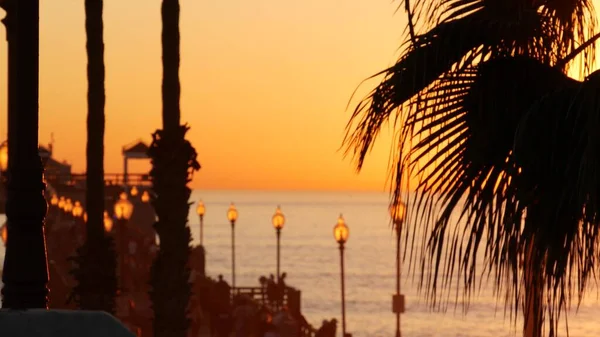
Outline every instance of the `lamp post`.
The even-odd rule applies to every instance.
[[[59,212],[58,208],[59,200],[58,196],[55,194],[54,193],[50,199],[50,203],[51,207],[49,208],[48,213],[52,215],[51,218],[55,219],[56,216]],[[51,222],[47,222],[47,225],[51,224],[55,221],[49,221]]]
[[[7,243],[8,233],[7,223],[5,221],[1,228],[0,229],[0,236],[4,245],[5,247]]]
[[[8,167],[8,145],[6,141],[1,144],[0,145],[0,174],[4,175]]]
[[[76,201],[72,209],[72,213],[73,217],[78,218],[82,217],[84,212],[80,202],[78,201]]]
[[[231,229],[232,229],[231,233],[232,255],[232,290],[235,289],[235,237],[234,233],[235,227],[235,223],[238,217],[238,212],[235,206],[232,201],[229,207],[229,208],[227,212],[227,217],[231,224]]]
[[[71,199],[69,198],[67,198],[65,202],[64,207],[63,209],[68,218],[71,218],[72,216],[73,205]]]
[[[277,279],[279,282],[280,278],[280,243],[281,231],[284,226],[285,222],[285,217],[278,205],[277,208],[272,218],[272,224],[276,230],[277,244],[277,250],[276,257],[277,255],[276,266],[276,271]]]
[[[127,197],[127,193],[123,192],[119,195],[119,200],[115,203],[114,208],[114,213],[118,221],[117,234],[117,238],[119,242],[120,250],[120,269],[121,291],[125,290],[124,289],[125,277],[125,272],[126,236],[126,225],[132,214],[133,210],[133,204],[129,201]],[[105,229],[106,227],[106,220],[105,222]]]
[[[341,213],[334,228],[334,239],[338,242],[339,246],[340,254],[341,278],[341,294],[342,316],[342,337],[346,337],[346,328],[345,305],[345,294],[344,271],[344,246],[347,241],[349,237],[349,229],[346,224]]]
[[[406,212],[406,205],[402,202],[391,205],[389,209],[396,233],[396,293],[392,299],[392,307],[393,311],[396,315],[396,337],[401,337],[400,324],[400,314],[404,312],[404,297],[400,292],[401,259],[400,243],[401,241],[401,232]]]
[[[108,212],[104,211],[104,216],[103,221],[104,229],[106,233],[110,233],[112,231],[113,225],[113,221],[108,214]]]
[[[56,194],[53,194],[51,198],[50,203],[53,206],[57,206],[59,201],[58,196],[57,198]]]
[[[79,201],[75,201],[72,208],[72,214],[75,226],[76,240],[78,243],[80,239],[85,238],[85,235],[83,231],[85,230],[85,225],[81,226],[81,225],[83,218],[83,207],[82,207],[80,202]]]
[[[148,203],[150,200],[150,196],[148,192],[149,191],[145,191],[142,193],[141,200],[144,203]]]
[[[199,217],[200,225],[200,245],[203,246],[203,219],[205,212],[205,206],[202,200],[199,200],[197,206],[196,211]]]

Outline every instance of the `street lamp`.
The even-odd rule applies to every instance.
[[[82,216],[83,214],[83,209],[80,202],[78,201],[76,201],[72,209],[72,215],[76,218],[78,218]]]
[[[139,192],[136,186],[133,186],[130,191],[131,196],[133,197],[137,196]]]
[[[0,236],[3,242],[4,246],[6,246],[7,242],[8,233],[8,229],[6,220],[0,229]]]
[[[53,206],[57,206],[59,202],[59,200],[57,196],[55,195],[57,194],[53,194],[51,198],[50,203]]]
[[[227,212],[227,217],[231,224],[232,232],[231,230],[232,246],[232,289],[236,288],[235,287],[235,238],[234,233],[235,227],[235,223],[238,217],[238,212],[235,206],[232,201],[229,207],[228,211]]]
[[[150,201],[150,196],[148,192],[149,191],[145,191],[142,193],[141,200],[144,203],[146,203]]]
[[[61,196],[58,202],[58,205],[59,209],[63,210],[66,202],[64,197],[62,196]]]
[[[127,197],[127,193],[123,192],[119,195],[119,200],[115,203],[114,208],[114,213],[117,218],[118,225],[117,230],[117,238],[120,244],[120,270],[121,288],[124,289],[123,285],[125,278],[125,266],[126,242],[126,225],[132,214],[133,210],[133,204],[129,201]]]
[[[63,210],[64,210],[66,214],[71,214],[72,212],[73,206],[72,202],[70,198],[67,198],[65,202]]]
[[[345,306],[345,294],[344,271],[344,246],[347,241],[349,237],[349,230],[342,215],[341,213],[334,228],[334,239],[339,243],[341,270],[341,283],[342,317],[342,336],[345,337],[346,335],[346,329]]]
[[[285,222],[285,217],[280,208],[280,206],[277,206],[276,210],[272,218],[272,224],[276,230],[277,244],[277,250],[276,271],[277,279],[279,282],[280,276],[280,243],[281,231],[284,226]]]
[[[107,211],[104,211],[104,216],[103,221],[104,229],[106,233],[110,233],[112,229],[113,225],[113,222],[109,215]]]
[[[392,299],[392,307],[393,311],[396,315],[396,337],[401,337],[400,324],[400,314],[404,312],[404,297],[400,292],[401,259],[400,245],[401,239],[401,232],[406,212],[406,206],[403,202],[399,202],[390,206],[389,210],[396,233],[396,271],[396,293]]]
[[[8,145],[6,141],[0,145],[0,171],[2,172],[6,172],[8,167]]]
[[[83,215],[83,219],[86,224],[88,220],[88,216],[87,211],[84,211]]]
[[[199,200],[197,206],[196,211],[199,217],[200,223],[200,245],[203,246],[203,219],[205,212],[205,206],[202,200]]]

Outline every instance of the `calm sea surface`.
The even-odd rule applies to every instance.
[[[287,220],[282,233],[281,270],[288,273],[287,283],[302,290],[302,310],[309,322],[318,327],[323,319],[337,318],[341,322],[339,250],[331,232],[339,214],[343,213],[350,230],[350,237],[346,247],[346,302],[347,330],[356,337],[394,337],[395,316],[391,311],[391,297],[395,290],[395,241],[390,228],[387,212],[387,194],[381,193],[284,192],[241,191],[194,191],[192,201],[203,199],[206,205],[204,242],[207,252],[207,273],[214,277],[221,273],[229,283],[231,279],[231,228],[225,216],[230,202],[234,201],[240,214],[235,228],[236,250],[236,286],[257,286],[259,276],[276,272],[276,236],[270,221],[277,205],[281,205]],[[402,289],[407,301],[406,313],[402,314],[402,332],[404,337],[462,336],[483,337],[518,336],[520,331],[504,316],[503,303],[497,303],[491,291],[484,287],[478,295],[473,297],[468,311],[465,315],[459,306],[456,311],[452,305],[446,312],[433,312],[424,303],[411,280],[403,276]],[[596,289],[592,289],[578,311],[574,307],[568,316],[569,335],[574,337],[597,336],[600,331],[600,304]],[[195,245],[199,242],[199,222],[195,212],[195,207],[191,207],[189,218]],[[3,246],[0,250],[0,259],[4,252]],[[402,274],[407,275],[407,267]]]

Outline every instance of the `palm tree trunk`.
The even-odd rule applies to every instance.
[[[179,77],[180,57],[180,44],[179,21],[180,7],[179,0],[163,0],[161,9],[163,29],[162,32],[162,49],[163,71],[162,94],[162,100],[163,108],[162,112],[163,128],[169,134],[174,132],[180,127],[180,81]]]
[[[87,70],[88,80],[87,159],[86,188],[86,206],[88,217],[86,239],[84,246],[78,249],[78,269],[74,272],[79,284],[75,290],[80,308],[88,310],[100,310],[115,314],[115,299],[117,287],[116,268],[116,259],[113,240],[104,234],[103,219],[105,194],[104,189],[104,141],[105,119],[104,111],[105,107],[105,77],[103,27],[103,0],[85,0],[86,25],[88,66]]]
[[[544,316],[543,307],[543,270],[538,266],[542,265],[540,257],[535,248],[535,236],[526,245],[524,264],[523,270],[525,282],[525,301],[523,305],[524,319],[523,337],[541,337],[542,333]],[[527,213],[526,222],[537,221],[537,207],[534,205],[528,209]]]
[[[189,207],[190,190],[187,186],[191,172],[200,168],[196,158],[196,151],[185,138],[188,127],[180,124],[180,94],[179,71],[180,56],[179,13],[179,0],[163,0],[161,13],[163,26],[162,37],[163,69],[162,97],[163,101],[163,130],[157,130],[153,135],[153,141],[149,150],[149,155],[152,160],[151,176],[155,193],[152,202],[159,220],[153,225],[160,238],[160,248],[152,267],[151,276],[152,289],[150,293],[154,312],[154,337],[185,337],[189,326],[188,303],[191,295],[189,259],[191,235],[187,222]]]
[[[2,307],[8,309],[48,308],[48,272],[44,226],[47,204],[44,195],[43,167],[38,150],[38,129],[39,111],[38,107],[39,87],[39,0],[5,0],[0,3],[7,13],[7,17],[3,21],[7,28],[7,36],[9,40],[9,140],[8,182],[6,208],[8,236],[3,272]]]

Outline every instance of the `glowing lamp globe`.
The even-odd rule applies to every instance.
[[[205,206],[202,200],[200,200],[197,205],[196,211],[199,216],[202,217],[204,216],[205,212]]]
[[[127,198],[127,194],[125,193],[121,193],[120,198],[115,204],[114,207],[114,212],[118,220],[129,220],[132,214],[133,210],[133,205]]]
[[[51,198],[50,203],[53,206],[57,206],[59,202],[59,201],[58,197],[54,194]]]
[[[6,245],[7,241],[8,232],[7,223],[5,222],[0,229],[0,236],[4,244]]]
[[[87,224],[88,219],[88,215],[86,211],[83,213],[83,218],[84,222],[86,222]]]
[[[105,211],[104,213],[104,217],[103,222],[105,232],[111,232],[113,226],[113,222],[111,218],[109,217],[108,212]]]
[[[130,191],[131,196],[134,197],[138,195],[139,193],[139,192],[136,186],[133,186]]]
[[[227,217],[229,221],[233,223],[237,220],[238,216],[238,212],[234,204],[232,203],[231,203],[227,212]]]
[[[149,191],[145,191],[142,193],[141,200],[142,202],[146,203],[150,201],[150,196],[148,192]]]
[[[339,244],[343,244],[346,243],[349,237],[349,228],[348,228],[342,215],[340,214],[339,219],[338,217],[337,223],[334,227],[334,238]]]
[[[81,217],[83,214],[83,209],[80,202],[78,201],[76,201],[72,209],[72,213],[74,217]]]
[[[71,199],[69,198],[67,198],[64,205],[64,208],[63,208],[66,213],[71,213],[73,209],[73,205]]]
[[[6,171],[8,167],[8,145],[6,142],[1,145],[0,146],[0,170],[2,171]]]
[[[61,196],[59,200],[58,205],[59,209],[64,209],[65,203],[66,203],[65,198]]]
[[[283,228],[285,223],[285,217],[280,208],[280,206],[277,206],[275,213],[272,217],[272,223],[274,227],[274,228],[279,230]]]
[[[404,221],[406,214],[406,205],[402,202],[397,202],[399,203],[390,205],[389,210],[390,215],[393,222],[396,230],[400,229],[401,226]]]

